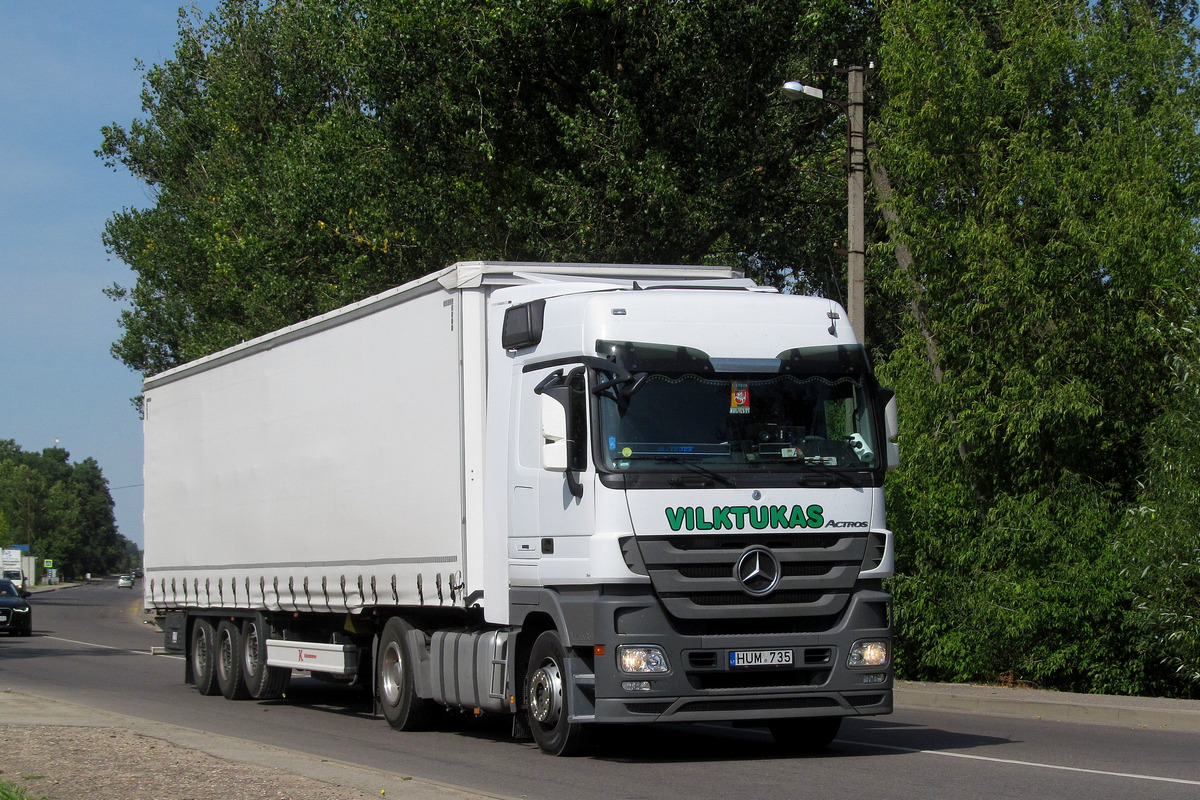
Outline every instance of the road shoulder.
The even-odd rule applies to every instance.
[[[55,800],[85,796],[96,798],[156,797],[165,800],[194,798],[200,781],[206,796],[240,798],[288,796],[294,800],[366,800],[389,797],[410,800],[477,800],[492,797],[457,787],[373,769],[241,739],[143,719],[30,694],[0,690],[0,724],[6,732],[6,751],[0,758],[0,779],[25,786],[36,796],[45,795]]]
[[[1072,693],[1023,688],[898,681],[893,692],[896,709],[925,709],[1022,717],[1029,719],[1140,727],[1200,733],[1200,701]]]

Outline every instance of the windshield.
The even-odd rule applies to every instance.
[[[616,472],[676,471],[701,467],[712,473],[767,472],[859,471],[880,466],[881,443],[877,438],[871,387],[873,383],[860,348],[843,347],[789,350],[772,359],[713,360],[695,350],[633,343],[601,343],[623,369],[641,378],[633,391],[608,390],[600,393],[601,448],[605,467]]]

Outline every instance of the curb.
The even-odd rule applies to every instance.
[[[48,584],[41,584],[28,587],[29,592],[34,595],[56,591],[70,588],[74,588],[85,584],[85,582],[68,582],[70,583]]]
[[[897,681],[894,690],[894,704],[897,709],[918,709],[975,713],[1057,721],[1159,729],[1200,733],[1200,701],[1071,693],[1035,689]]]

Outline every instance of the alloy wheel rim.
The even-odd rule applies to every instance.
[[[547,660],[533,675],[530,682],[529,705],[533,718],[540,724],[552,726],[556,723],[561,713],[562,703],[562,687],[561,674],[556,663]]]
[[[382,678],[382,690],[385,701],[390,705],[394,706],[398,704],[400,697],[400,688],[403,684],[404,674],[402,661],[397,643],[393,642],[386,647],[383,655]]]

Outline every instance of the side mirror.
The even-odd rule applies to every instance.
[[[892,469],[899,465],[900,456],[898,444],[892,440],[898,437],[898,408],[895,394],[889,391],[889,395],[885,407],[885,433],[887,444],[887,468]]]
[[[571,495],[579,499],[583,494],[583,486],[574,470],[584,468],[577,462],[583,458],[582,442],[571,443],[570,435],[573,423],[583,423],[583,417],[573,416],[573,390],[570,382],[575,379],[582,381],[582,371],[574,371],[568,376],[563,376],[561,371],[556,370],[540,382],[534,390],[541,398],[540,414],[543,441],[542,450],[542,465],[545,470],[563,472]]]
[[[540,395],[541,409],[541,425],[543,441],[541,458],[543,469],[561,472],[567,471],[568,462],[567,414],[565,406],[548,391]]]

